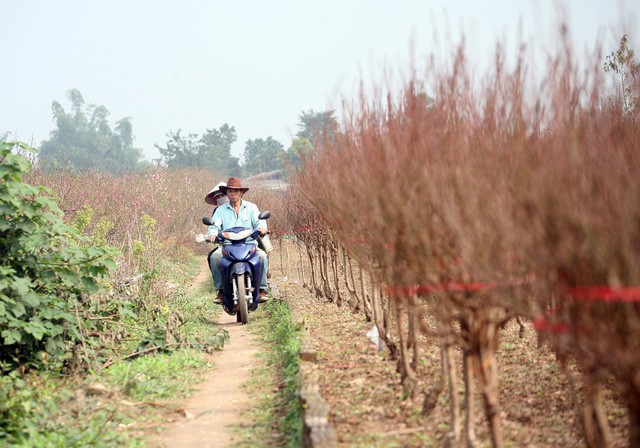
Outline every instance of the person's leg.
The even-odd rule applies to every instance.
[[[267,278],[268,262],[268,258],[266,252],[259,248],[257,248],[257,253],[260,258],[262,265],[262,271],[260,280],[260,284],[259,288],[266,291],[268,288]]]
[[[220,292],[222,289],[222,275],[220,267],[220,263],[222,256],[222,251],[220,246],[213,252],[209,258],[210,269],[212,273],[214,286],[218,294],[215,301],[217,303],[222,303],[222,298]]]
[[[213,267],[213,264],[212,257],[217,248],[214,248],[209,252],[207,260],[208,261],[208,265],[210,269],[211,272],[214,272],[212,271]],[[215,278],[214,281],[215,283]]]
[[[220,262],[222,257],[222,253],[221,248],[215,250],[210,258],[210,268],[212,272],[213,277],[214,287],[218,290],[222,290],[222,275],[220,266]]]

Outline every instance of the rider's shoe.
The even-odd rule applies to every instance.
[[[223,291],[221,290],[219,290],[216,297],[213,301],[214,304],[222,304],[223,302]]]
[[[268,301],[269,299],[268,293],[264,289],[260,289],[260,295],[258,301],[258,303],[264,303]]]

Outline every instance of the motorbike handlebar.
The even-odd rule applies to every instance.
[[[216,236],[215,239],[216,241],[221,243],[225,241],[227,239],[223,236],[223,232],[219,232]],[[255,239],[260,237],[261,236],[259,232],[257,232],[257,229],[253,229],[251,236],[251,238]],[[265,235],[270,234],[272,233],[268,229]]]

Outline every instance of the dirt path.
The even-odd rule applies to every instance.
[[[181,418],[168,424],[167,428],[149,444],[153,447],[185,447],[212,448],[233,446],[234,437],[229,428],[238,423],[243,410],[249,406],[250,400],[242,386],[250,377],[252,370],[260,365],[260,360],[256,355],[258,351],[254,336],[243,326],[235,322],[237,318],[222,312],[217,323],[229,332],[230,342],[222,351],[214,353],[209,359],[216,366],[205,374],[203,382],[198,386],[198,390],[187,402],[184,406],[186,418]],[[198,287],[203,282],[211,280],[206,262],[201,272],[194,280],[191,289]]]

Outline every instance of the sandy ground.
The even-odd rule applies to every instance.
[[[210,360],[215,366],[205,373],[203,382],[199,385],[197,390],[183,406],[185,410],[184,416],[168,423],[165,430],[149,441],[149,446],[159,448],[188,447],[209,448],[228,447],[233,445],[234,437],[230,428],[242,421],[242,412],[249,407],[250,399],[242,385],[249,380],[252,370],[260,365],[261,359],[256,356],[258,349],[254,336],[243,326],[236,322],[236,316],[230,316],[223,312],[218,319],[218,324],[229,332],[230,342],[223,350],[210,356]],[[211,281],[206,261],[201,272],[194,280],[192,289],[206,281]]]

